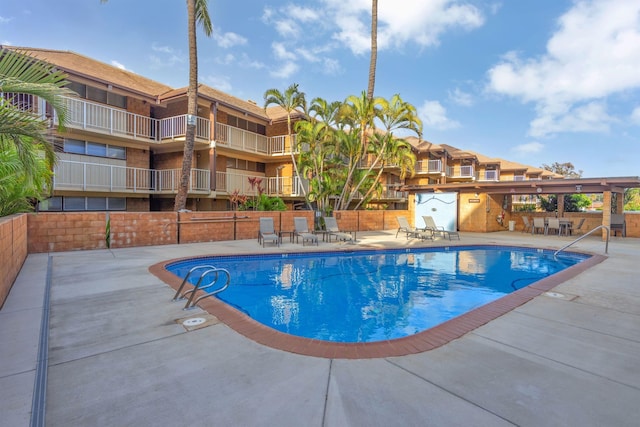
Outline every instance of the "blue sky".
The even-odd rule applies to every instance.
[[[587,177],[640,176],[640,1],[630,0],[379,0],[379,50],[375,95],[389,97],[397,93],[417,108],[424,123],[424,138],[435,143],[451,145],[534,166],[569,161]],[[199,81],[241,98],[262,102],[265,89],[283,89],[296,82],[309,98],[320,97],[333,101],[366,90],[369,60],[370,0],[258,1],[209,0],[209,11],[215,30],[210,39],[199,33]],[[188,67],[185,0],[111,0],[103,5],[99,0],[3,0],[0,6],[0,43],[8,45],[71,50],[175,87],[187,86]]]

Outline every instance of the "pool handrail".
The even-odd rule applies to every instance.
[[[191,274],[195,271],[206,268],[215,268],[215,266],[211,265],[199,265],[190,269],[177,290],[172,300],[173,301],[177,301],[185,298],[185,295],[189,292],[185,292],[185,294],[181,295],[180,294],[184,286],[187,282]]]
[[[599,225],[593,229],[578,238],[554,252],[553,256],[555,257],[562,251],[571,246],[575,243],[581,240],[599,229],[605,229],[606,231],[605,250],[605,254],[609,253],[608,252],[608,245],[610,237],[610,227],[603,225]]]

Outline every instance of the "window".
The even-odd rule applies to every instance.
[[[106,155],[107,157],[111,158],[122,159],[126,159],[126,149],[125,147],[113,146],[107,146]]]
[[[122,211],[126,210],[126,198],[122,197],[53,197],[40,202],[37,208],[41,211]]]
[[[62,197],[52,197],[42,201],[38,203],[38,211],[62,211]]]
[[[64,152],[78,154],[85,154],[85,141],[82,141],[70,139],[65,139],[64,142]]]
[[[81,98],[125,109],[127,105],[127,97],[123,95],[117,94],[110,91],[89,86],[76,82],[72,82],[67,85],[67,87],[77,93]]]
[[[126,160],[126,147],[114,146],[105,144],[69,139],[65,139],[63,145],[63,151],[67,153],[79,154],[117,159]]]
[[[86,150],[86,154],[89,155],[103,157],[107,157],[107,146],[104,144],[95,143],[91,142],[87,142]]]
[[[82,211],[86,210],[85,201],[85,197],[64,197],[63,202],[63,207],[64,211]]]

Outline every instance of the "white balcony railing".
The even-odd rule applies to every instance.
[[[54,171],[54,190],[66,190],[112,192],[151,193],[177,193],[179,185],[181,169],[158,170],[73,161],[59,160],[56,164]],[[209,194],[209,170],[192,169],[189,192]]]
[[[417,173],[442,173],[442,161],[438,159],[435,160],[420,160],[416,162],[415,171]]]
[[[464,166],[460,166],[456,167],[452,166],[447,167],[446,173],[447,177],[456,178],[474,178],[474,167],[469,165]]]
[[[269,138],[263,135],[247,131],[227,125],[219,123],[216,123],[216,136],[215,138],[217,143],[236,149],[256,153],[269,154]]]
[[[120,109],[78,98],[63,97],[68,111],[68,127],[89,130],[94,132],[125,137],[152,142],[161,142],[167,139],[174,139],[186,136],[187,115],[183,115],[162,119],[157,119],[133,113]],[[196,139],[210,141],[210,120],[197,116],[196,129]]]
[[[499,171],[495,170],[486,170],[485,172],[480,175],[479,180],[482,181],[499,181]]]
[[[264,194],[271,196],[294,197],[303,196],[301,181],[294,177],[271,177],[248,175],[230,172],[216,172],[216,191],[230,194],[237,190],[242,195],[252,196],[258,193],[256,185],[252,188],[248,178],[256,178],[260,179],[260,186]]]

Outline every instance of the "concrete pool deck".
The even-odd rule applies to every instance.
[[[278,252],[278,248],[261,248],[255,240],[29,255],[0,315],[0,426],[29,426],[48,263],[50,267],[51,294],[45,419],[50,426],[179,425],[305,426],[424,425],[636,426],[640,415],[640,323],[640,240],[616,237],[610,242],[608,259],[508,313],[437,349],[407,356],[349,360],[304,356],[266,347],[238,333],[201,310],[182,311],[183,304],[171,302],[174,291],[148,271],[149,266],[167,259],[214,254]],[[462,240],[445,244],[498,244],[558,248],[569,242],[570,238],[503,232],[486,234],[462,233]],[[395,232],[358,233],[359,244],[380,247],[421,246],[418,240],[395,239]],[[590,236],[573,246],[577,249],[603,255],[604,242]],[[279,250],[332,250],[343,244],[321,242],[318,248],[286,243]],[[206,317],[205,327],[186,328],[177,320],[195,316]]]

